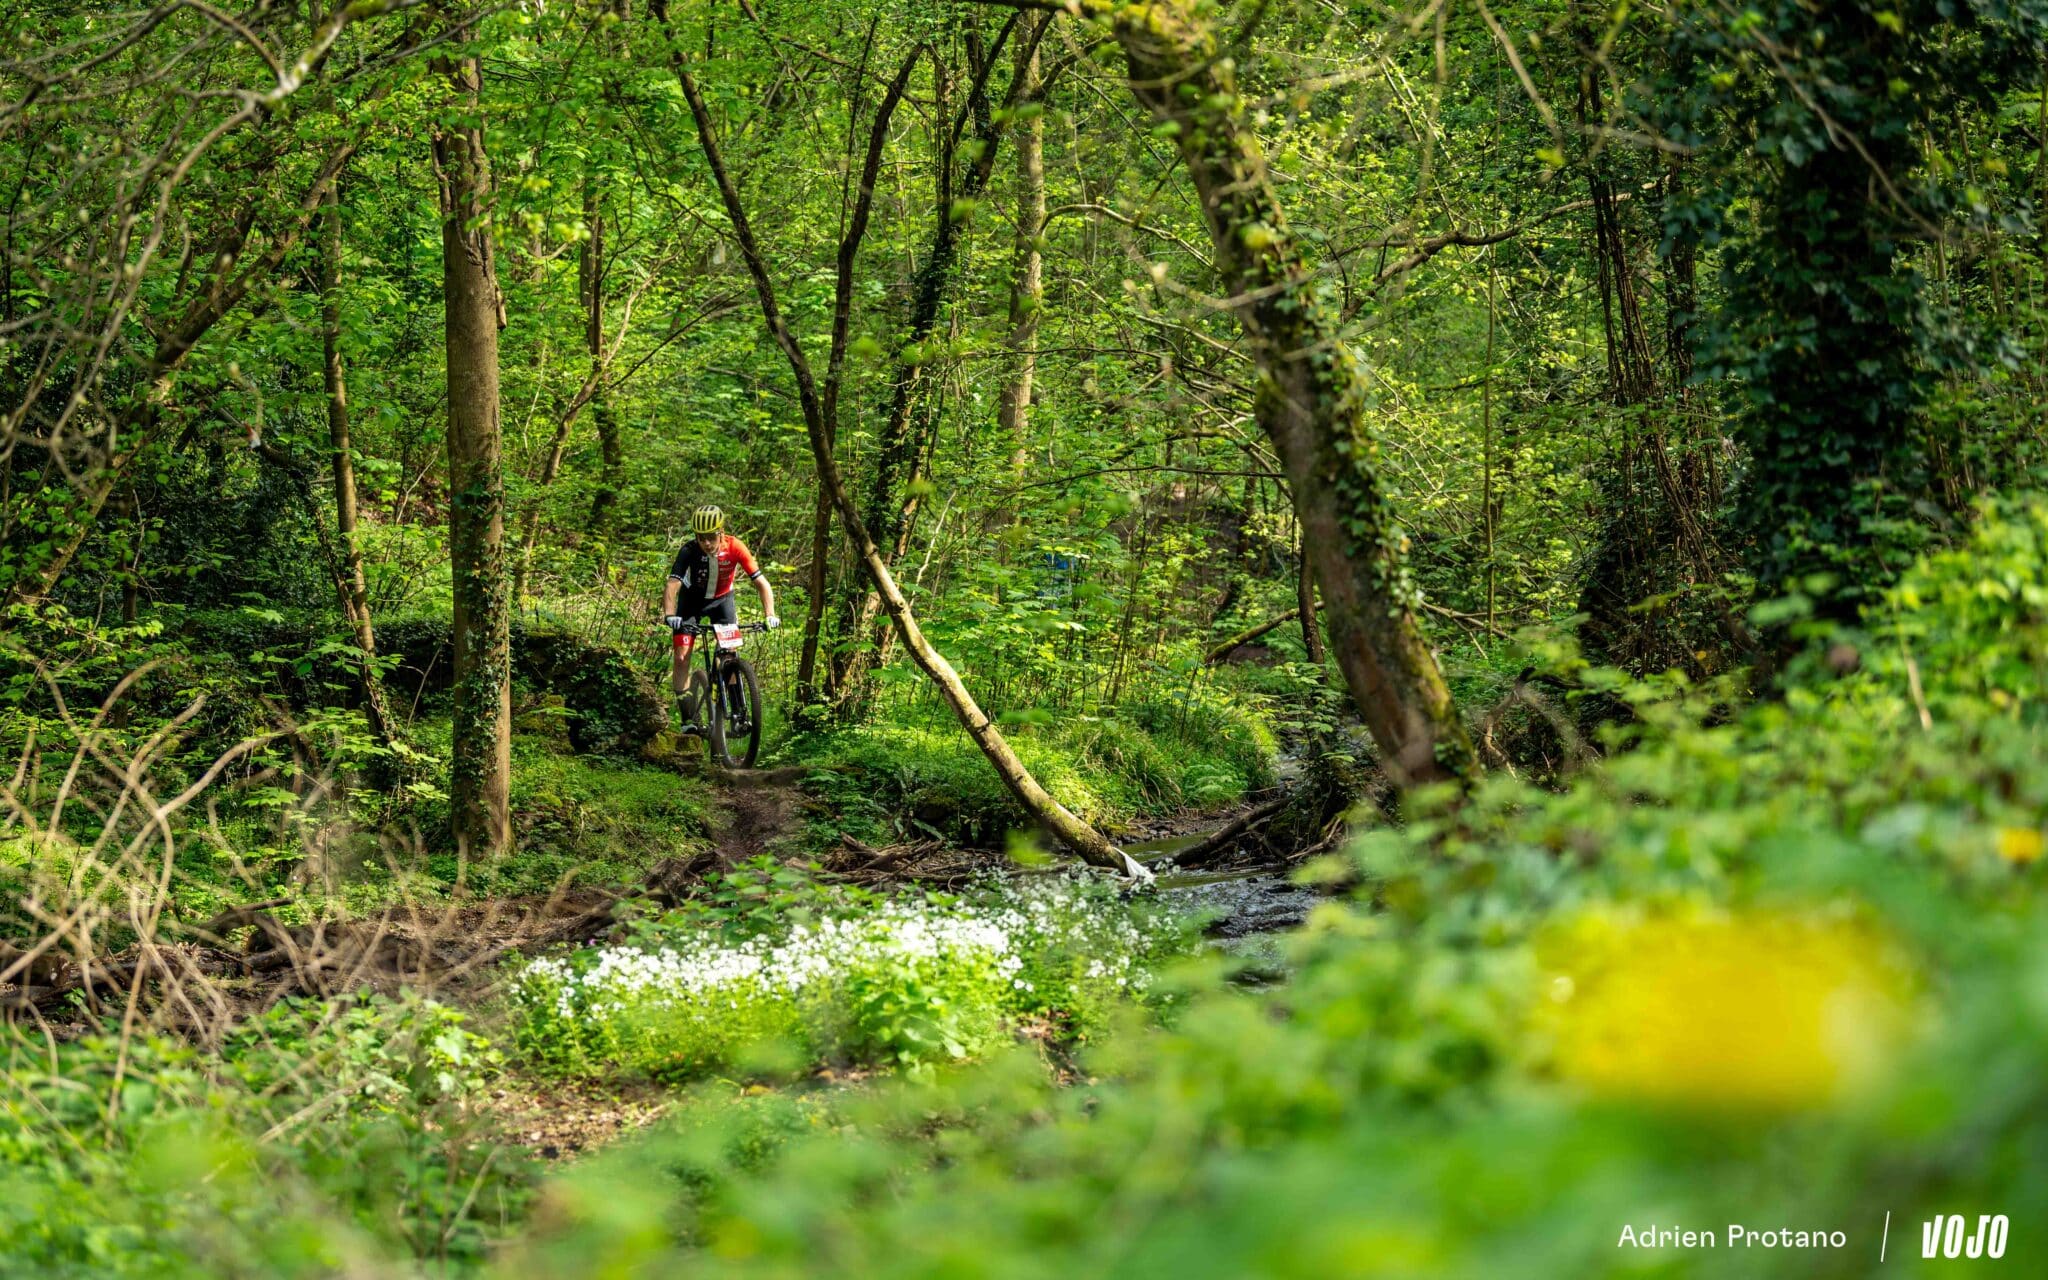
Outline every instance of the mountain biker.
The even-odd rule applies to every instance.
[[[724,531],[725,515],[716,505],[703,505],[693,512],[691,526],[694,537],[680,547],[671,565],[664,592],[664,620],[673,631],[687,621],[707,621],[729,625],[737,623],[738,611],[733,591],[739,571],[744,570],[759,594],[766,625],[771,629],[779,626],[772,588],[743,541]],[[685,700],[684,718],[694,719],[696,709],[689,688],[689,661],[695,637],[678,633],[672,637],[672,690]]]

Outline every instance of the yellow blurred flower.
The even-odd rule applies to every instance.
[[[2000,827],[1995,835],[1995,847],[2000,857],[2011,863],[2022,866],[2030,864],[2040,859],[2044,851],[2044,836],[2038,828],[2013,827]]]
[[[1584,912],[1551,932],[1538,944],[1543,977],[1535,1018],[1552,1043],[1559,1073],[1601,1094],[1690,1107],[1778,1110],[1822,1105],[1880,1070],[1907,1030],[1907,981],[1893,949],[1874,931],[1842,922],[1766,912],[1646,911],[1609,908]]]

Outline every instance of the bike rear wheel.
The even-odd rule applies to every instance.
[[[749,768],[755,763],[761,738],[760,689],[756,672],[745,659],[730,656],[720,664],[718,686],[711,699],[714,706],[710,730],[710,743],[714,757],[727,768]]]

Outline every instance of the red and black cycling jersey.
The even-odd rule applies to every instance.
[[[714,557],[693,539],[685,541],[675,556],[668,577],[681,584],[679,608],[689,603],[713,600],[727,595],[732,591],[737,574],[743,570],[749,578],[758,579],[762,576],[750,551],[739,538],[725,534]]]

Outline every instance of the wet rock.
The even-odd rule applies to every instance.
[[[1214,939],[1237,939],[1280,932],[1295,927],[1304,920],[1317,895],[1310,889],[1290,882],[1283,874],[1267,871],[1204,873],[1178,873],[1165,868],[1158,878],[1158,890],[1162,899],[1206,918],[1205,932]]]

